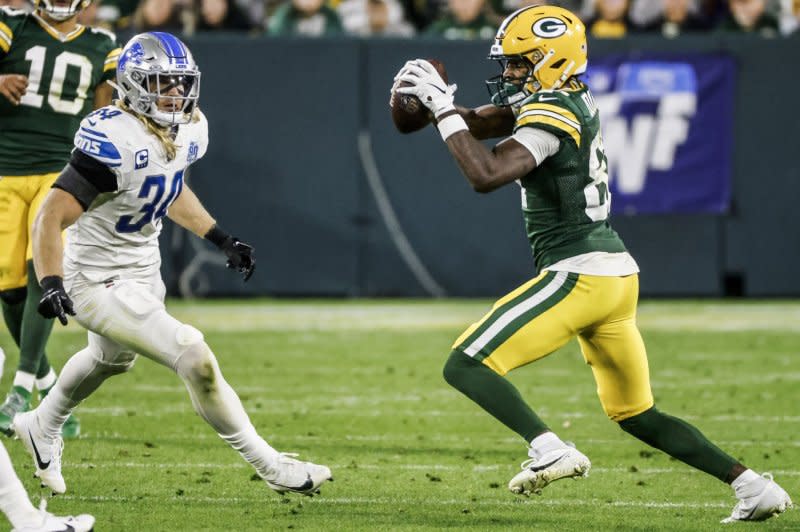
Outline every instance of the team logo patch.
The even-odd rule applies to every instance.
[[[536,36],[549,39],[558,37],[567,32],[567,24],[563,21],[554,17],[546,17],[535,22],[532,26],[532,31]]]
[[[187,162],[191,163],[197,160],[199,149],[199,145],[195,142],[191,142],[188,149]]]
[[[147,167],[149,162],[149,154],[147,149],[143,149],[135,153],[135,169],[141,169]]]

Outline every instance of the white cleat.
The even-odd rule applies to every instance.
[[[36,471],[35,476],[40,479],[44,487],[48,487],[56,494],[63,494],[66,490],[65,482],[61,472],[61,458],[63,450],[63,441],[60,435],[51,439],[46,437],[42,432],[37,421],[35,411],[30,411],[15,416],[13,426],[17,438],[21,440],[27,450],[34,460]]]
[[[67,516],[63,517],[45,513],[42,523],[36,526],[19,528],[13,529],[12,532],[88,532],[92,531],[95,520],[94,516],[83,514],[75,517],[71,516]]]
[[[589,459],[575,448],[569,447],[548,452],[537,459],[531,459],[524,461],[521,465],[522,471],[512,478],[508,485],[509,490],[514,493],[523,495],[540,494],[542,489],[550,483],[563,478],[575,478],[586,477],[591,466]]]
[[[331,471],[327,466],[296,460],[297,453],[280,453],[276,463],[270,473],[263,478],[271,489],[281,494],[288,492],[312,496],[319,491],[319,487],[326,481],[333,481]]]
[[[761,476],[766,480],[762,489],[756,494],[739,499],[732,512],[731,516],[721,521],[721,523],[729,523],[737,521],[759,521],[767,519],[775,515],[782,513],[794,505],[786,492],[773,479],[771,473],[765,473]]]

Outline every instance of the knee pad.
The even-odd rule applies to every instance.
[[[0,300],[1,300],[8,305],[16,305],[26,300],[27,294],[27,287],[20,287],[12,289],[0,291]]]
[[[124,373],[131,370],[134,366],[137,354],[130,351],[120,351],[110,356],[110,353],[104,353],[98,346],[89,344],[90,353],[95,363],[105,372],[112,375]]]
[[[176,336],[176,341],[183,349],[175,365],[176,372],[184,379],[202,385],[207,392],[213,389],[218,371],[216,359],[209,347],[204,340],[201,332],[191,326],[183,324],[178,330]]]

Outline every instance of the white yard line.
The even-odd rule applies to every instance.
[[[201,470],[216,469],[249,469],[250,465],[243,463],[181,463],[139,462],[84,462],[73,464],[64,462],[64,470],[75,469],[195,469]],[[398,464],[358,464],[354,467],[350,464],[336,464],[329,466],[334,470],[348,470],[356,472],[360,470],[395,471],[399,470],[414,471],[457,471],[461,472],[468,470],[474,473],[482,473],[509,469],[513,470],[515,466],[489,465],[461,466],[436,464]],[[639,468],[635,471],[631,471],[629,467],[615,467],[611,468],[593,467],[591,473],[621,473],[651,475],[674,474],[700,474],[700,472],[689,467],[667,468]],[[774,475],[785,476],[800,476],[800,470],[779,470],[771,470]]]
[[[456,505],[464,507],[487,506],[520,507],[524,505],[543,506],[567,506],[657,508],[678,508],[695,509],[728,508],[732,505],[728,502],[710,503],[689,503],[654,501],[609,501],[597,499],[582,500],[578,499],[552,499],[542,498],[498,500],[447,499],[423,498],[418,499],[389,497],[381,498],[359,497],[327,497],[323,495],[309,500],[303,499],[304,504],[335,505],[388,505],[394,507],[403,505],[418,506],[451,506]],[[281,499],[273,497],[253,498],[227,497],[200,497],[185,495],[170,497],[169,501],[220,504],[282,504]],[[149,498],[117,496],[93,496],[59,495],[59,499],[92,502],[104,502],[135,503]]]

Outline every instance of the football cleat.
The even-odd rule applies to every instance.
[[[327,466],[296,460],[297,453],[280,453],[276,463],[268,474],[264,476],[264,480],[270,488],[280,494],[289,492],[312,496],[319,493],[319,488],[324,481],[333,481],[331,471]]]
[[[75,516],[56,516],[45,512],[46,502],[43,498],[40,508],[41,521],[35,525],[12,529],[12,532],[92,532],[95,521],[93,516],[86,514]]]
[[[28,411],[30,407],[31,393],[22,387],[14,385],[8,394],[4,402],[0,407],[0,431],[9,436],[13,436],[14,432],[12,426],[14,418],[17,414]]]
[[[721,523],[729,523],[737,521],[759,521],[767,519],[775,515],[782,513],[794,505],[786,492],[773,479],[771,473],[763,473],[762,478],[766,480],[761,490],[757,493],[739,499],[732,512],[731,516],[721,521]]]
[[[40,479],[44,487],[48,487],[56,494],[63,494],[66,490],[65,482],[61,472],[61,458],[63,450],[63,441],[60,435],[51,439],[47,437],[42,433],[37,420],[35,410],[15,416],[13,427],[18,439],[20,439],[33,459],[36,470],[35,476]]]
[[[557,449],[546,453],[538,458],[534,458],[524,461],[521,465],[522,471],[512,478],[508,485],[509,490],[514,493],[523,495],[540,494],[542,489],[550,483],[563,478],[577,478],[586,477],[591,466],[589,459],[575,448],[569,447],[561,449]]]

